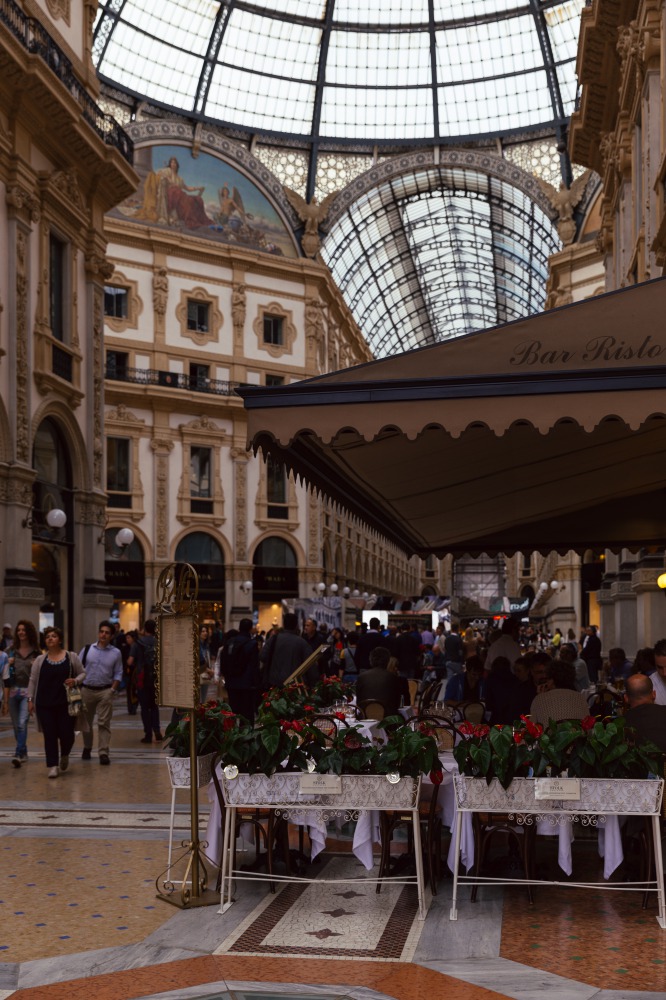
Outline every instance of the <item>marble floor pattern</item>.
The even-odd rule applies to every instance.
[[[442,880],[423,924],[385,891],[375,901],[386,923],[396,911],[408,927],[419,927],[397,960],[333,957],[328,938],[316,940],[322,910],[334,909],[314,890],[306,897],[298,886],[289,933],[307,935],[307,958],[234,953],[233,944],[271,904],[264,885],[244,882],[235,903],[221,916],[214,907],[180,911],[155,898],[155,881],[166,866],[171,791],[160,745],[140,745],[141,724],[118,703],[113,721],[112,767],[80,761],[80,746],[75,747],[69,771],[54,781],[47,779],[40,735],[30,728],[28,765],[12,769],[13,738],[8,718],[0,720],[0,999],[27,1000],[130,1000],[144,996],[173,1000],[269,1000],[296,995],[303,1000],[379,1000],[383,996],[407,1000],[448,996],[468,1000],[510,997],[519,1000],[641,1000],[666,996],[666,933],[656,924],[654,904],[643,912],[639,896],[558,888],[539,889],[532,908],[521,890],[482,889],[478,904],[471,904],[465,889],[456,922],[449,921],[451,880]],[[189,831],[188,793],[178,793],[176,845]],[[206,819],[207,799],[201,795],[202,827]]]

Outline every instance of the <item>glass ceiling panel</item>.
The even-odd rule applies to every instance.
[[[386,0],[382,3],[378,3],[374,0],[335,0],[334,17],[336,23],[377,24],[390,24],[427,23],[429,19],[428,0],[412,0],[408,5],[402,0]]]
[[[434,342],[531,314],[544,306],[548,256],[559,248],[559,240],[548,219],[521,190],[475,170],[432,168],[391,180],[358,200],[331,229],[323,246],[323,256],[377,357]]]
[[[101,76],[140,99],[155,100],[249,132],[282,133],[370,144],[491,134],[516,130],[565,127],[560,108],[570,112],[575,95],[574,71],[582,0],[537,4],[529,0],[347,0],[193,0],[99,0],[93,52]],[[536,23],[542,18],[551,39],[554,91],[549,90]],[[215,86],[206,91],[203,60],[208,56],[216,63]],[[439,93],[439,123],[432,106],[434,91]],[[436,56],[433,68],[430,41],[435,40]],[[298,88],[304,84],[313,86],[314,94]]]
[[[270,74],[280,77],[289,77],[312,82],[316,81],[321,29],[286,21],[271,20],[268,24],[266,18],[243,10],[233,11],[225,35],[221,59],[228,65],[262,74]]]
[[[430,67],[429,36],[426,32],[410,33],[373,33],[332,31],[330,38],[327,63],[326,83],[331,84],[344,84],[348,86],[381,87],[428,85],[431,79]]]

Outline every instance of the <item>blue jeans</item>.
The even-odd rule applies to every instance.
[[[27,757],[27,734],[28,712],[28,700],[27,695],[21,693],[21,689],[15,689],[10,693],[9,702],[9,710],[16,740],[16,747],[15,756],[22,758]]]

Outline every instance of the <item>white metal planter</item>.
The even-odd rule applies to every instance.
[[[291,807],[322,809],[336,808],[343,802],[345,810],[372,809],[417,809],[420,782],[419,778],[403,777],[396,783],[389,782],[386,775],[341,775],[341,790],[339,794],[302,794],[300,788],[301,772],[285,772],[267,776],[263,774],[238,774],[233,780],[223,776],[222,785],[225,802],[231,806],[274,807],[287,809]]]
[[[485,778],[477,778],[461,775],[454,775],[454,780],[458,807],[463,810],[484,811],[496,811],[522,814],[547,813],[558,810],[568,813],[640,815],[654,815],[660,812],[663,787],[663,782],[655,780],[584,778],[580,779],[580,800],[537,799],[535,794],[536,778],[515,777],[508,788],[504,789],[496,778],[488,785]]]
[[[166,760],[172,789],[179,788],[189,788],[191,784],[191,777],[190,758],[167,756]],[[212,777],[212,761],[216,754],[210,753],[197,758],[197,787],[205,787],[210,781]]]

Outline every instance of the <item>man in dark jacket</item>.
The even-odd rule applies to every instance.
[[[155,742],[161,742],[163,738],[160,728],[159,710],[156,700],[155,675],[156,647],[156,624],[154,620],[150,619],[145,621],[142,633],[132,646],[127,662],[128,667],[134,676],[144,732],[141,743],[152,743],[154,733]]]
[[[266,642],[260,655],[265,680],[264,684],[266,688],[282,684],[312,653],[310,645],[298,632],[298,619],[294,613],[286,613],[283,618],[283,628]],[[312,685],[319,680],[319,668],[314,664],[303,679],[305,683]]]
[[[370,619],[368,631],[359,638],[355,655],[355,662],[359,673],[370,668],[370,664],[369,656],[372,650],[379,646],[388,647],[388,640],[386,640],[380,631],[380,620],[375,617]]]
[[[630,707],[624,712],[625,725],[635,729],[639,741],[648,741],[654,743],[662,752],[666,753],[666,706],[655,704],[655,691],[650,677],[638,673],[627,678],[625,683],[626,687],[624,701]]]
[[[580,656],[585,662],[588,668],[588,673],[592,684],[597,682],[602,664],[601,649],[601,642],[597,634],[596,626],[592,625],[586,628],[586,636]]]
[[[245,618],[240,621],[238,633],[226,639],[221,649],[220,658],[220,677],[224,678],[229,704],[233,711],[253,723],[260,690],[259,654],[257,642],[252,636],[252,620]]]
[[[396,715],[399,711],[401,695],[401,679],[396,675],[388,672],[387,668],[390,657],[390,652],[386,647],[377,646],[371,651],[369,659],[370,665],[369,669],[360,674],[356,686],[356,692],[357,704],[361,707],[365,701],[372,700],[383,703],[386,716]]]

